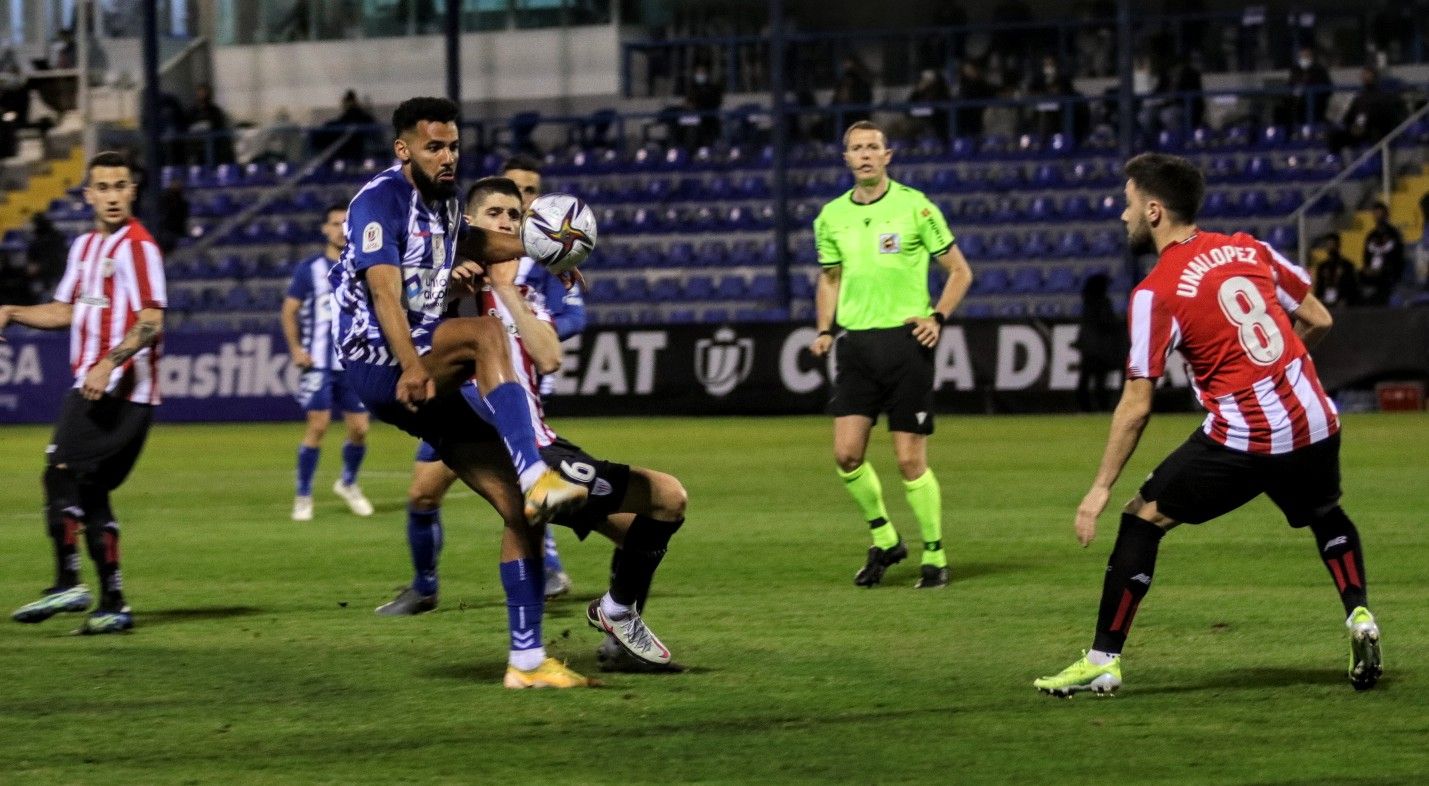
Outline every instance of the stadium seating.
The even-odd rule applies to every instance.
[[[852,186],[835,145],[803,142],[789,147],[789,307],[779,306],[779,252],[771,238],[776,216],[770,175],[773,152],[768,145],[725,145],[689,150],[650,143],[628,153],[576,146],[546,154],[547,190],[577,193],[596,206],[602,244],[586,266],[592,318],[615,325],[651,319],[674,323],[801,317],[811,313],[817,259],[810,226],[821,205]],[[942,208],[976,274],[965,316],[1075,316],[1080,285],[1091,272],[1122,269],[1121,178],[1114,137],[1097,130],[1078,147],[1061,135],[918,140],[901,145],[891,174],[924,192]],[[174,311],[181,325],[273,319],[293,262],[317,250],[322,209],[349,200],[356,187],[387,163],[370,159],[359,162],[332,162],[272,197],[271,191],[298,171],[290,163],[165,167],[164,181],[183,181],[191,207],[190,232],[168,260]],[[1190,156],[1204,167],[1209,181],[1202,222],[1210,228],[1248,229],[1286,253],[1294,250],[1299,237],[1286,219],[1314,188],[1340,172],[1344,162],[1324,150],[1324,129],[1320,127],[1235,127],[1159,133],[1146,146]],[[48,213],[65,231],[79,231],[91,219],[76,189],[51,203]],[[469,177],[497,168],[501,154],[464,157],[462,171]],[[1342,198],[1333,191],[1310,208],[1311,215],[1324,216],[1344,210]],[[538,116],[514,118],[502,132],[513,141],[528,135]],[[269,199],[258,216],[238,227],[229,220],[262,197]],[[1410,134],[1429,144],[1429,123]],[[1379,169],[1369,168],[1355,176],[1372,180]],[[1117,279],[1112,290],[1124,293],[1129,282]]]

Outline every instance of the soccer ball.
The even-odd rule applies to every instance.
[[[594,248],[597,240],[597,226],[593,212],[588,205],[576,197],[568,194],[548,194],[536,198],[531,204],[521,229],[522,239],[526,254],[552,272],[557,274],[573,270],[585,260]]]

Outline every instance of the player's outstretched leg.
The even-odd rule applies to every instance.
[[[1350,654],[1348,676],[1355,690],[1366,690],[1375,686],[1383,671],[1379,627],[1368,607],[1366,578],[1362,547],[1357,529],[1339,505],[1316,517],[1310,526],[1321,558],[1329,571],[1339,593],[1347,616],[1346,624],[1349,637]]]
[[[55,580],[52,586],[44,590],[40,599],[25,605],[13,612],[12,617],[15,621],[26,623],[39,623],[59,613],[87,611],[94,599],[88,588],[79,583],[79,560],[77,542],[82,527],[83,512],[79,505],[78,486],[73,474],[68,469],[47,467],[42,481],[46,492],[47,533],[51,540],[55,557]]]
[[[590,602],[587,608],[587,622],[615,641],[628,655],[645,664],[661,667],[671,664],[671,653],[647,625],[642,616],[654,575],[667,551],[670,540],[683,524],[687,500],[686,492],[677,479],[667,474],[632,466],[629,486],[621,506],[624,512],[635,512],[634,517],[612,516],[600,530],[617,544],[618,558],[613,558],[610,589],[606,594]]]
[[[1117,539],[1108,562],[1093,647],[1085,656],[1057,674],[1034,680],[1034,687],[1046,693],[1059,696],[1070,696],[1078,692],[1111,693],[1121,686],[1120,656],[1139,604],[1149,590],[1164,529],[1131,513],[1123,513]]]
[[[459,391],[474,412],[497,431],[506,449],[524,495],[524,513],[530,524],[544,524],[560,512],[580,507],[589,493],[583,485],[570,482],[546,466],[539,453],[535,438],[534,419],[527,393],[516,380],[502,324],[493,317],[447,319],[442,322],[433,335],[432,351],[423,359],[436,382],[439,393],[454,389]]]
[[[573,586],[569,576],[564,570],[558,550],[554,534],[554,530],[548,527],[543,544],[543,548],[545,567],[545,582],[544,595],[549,600],[567,594]]]
[[[85,621],[78,632],[88,635],[116,633],[128,630],[133,627],[132,613],[123,596],[120,566],[120,529],[110,507],[108,488],[82,479],[80,483],[80,499],[85,512],[86,544],[98,573],[101,593],[98,606]]]

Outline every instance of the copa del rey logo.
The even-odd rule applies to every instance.
[[[701,339],[695,343],[695,376],[710,394],[717,397],[727,395],[751,374],[754,354],[754,340],[750,338],[739,338],[731,328],[720,328],[714,334],[713,338]]]

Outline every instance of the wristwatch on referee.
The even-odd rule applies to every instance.
[[[937,310],[933,310],[930,316],[933,319],[941,326],[945,325],[950,318]]]

